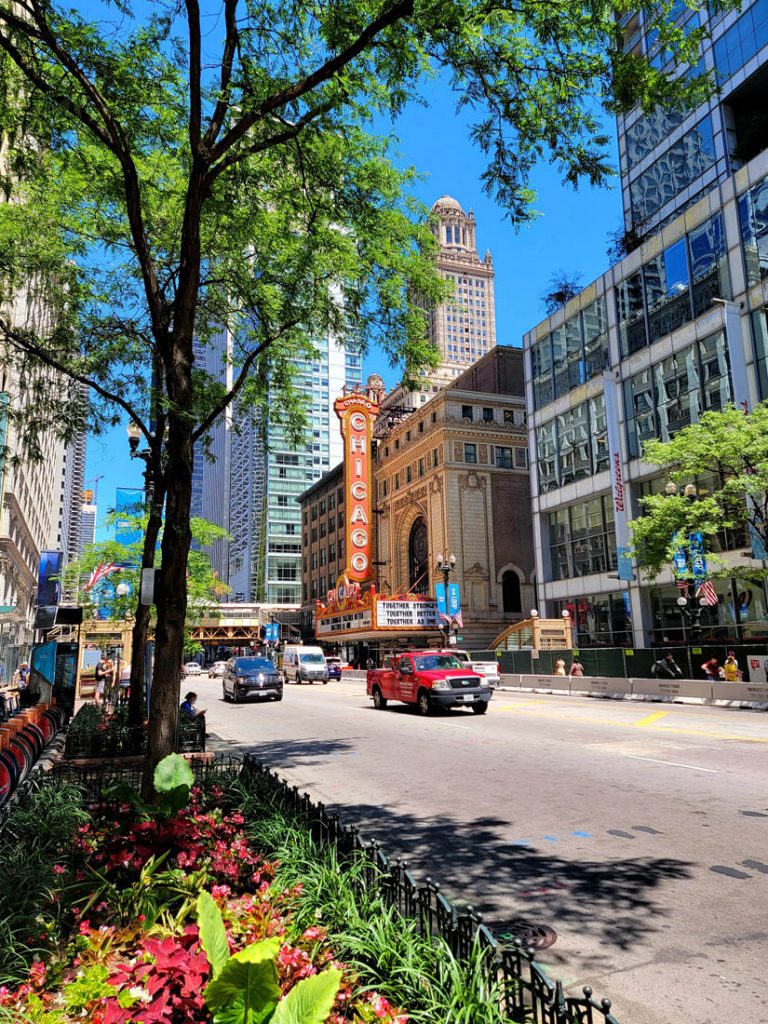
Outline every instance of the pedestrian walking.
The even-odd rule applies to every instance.
[[[724,680],[730,682],[737,682],[741,680],[743,675],[739,667],[734,651],[729,650],[723,666]]]
[[[575,657],[573,660],[569,670],[569,675],[572,677],[580,678],[585,675],[582,663],[581,663],[579,658]]]
[[[104,701],[105,690],[109,671],[106,659],[102,656],[95,669],[95,690],[94,699],[97,704]]]
[[[655,678],[665,678],[674,679],[683,677],[683,673],[674,658],[671,652],[667,652],[664,656],[656,661],[651,668],[651,675]]]
[[[559,676],[565,676],[566,674],[565,661],[561,658],[556,659],[554,675]]]
[[[701,669],[704,673],[706,678],[711,681],[719,681],[721,677],[720,675],[721,669],[719,662],[716,658],[710,658],[708,661],[701,665]]]

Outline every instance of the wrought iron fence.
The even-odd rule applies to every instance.
[[[472,907],[456,907],[443,895],[438,884],[429,877],[420,883],[404,861],[387,857],[377,842],[364,840],[356,826],[343,824],[338,814],[327,810],[323,803],[314,803],[307,793],[281,779],[276,772],[248,754],[243,762],[230,758],[192,764],[197,783],[222,781],[228,773],[238,774],[240,779],[265,805],[280,808],[308,828],[317,846],[334,846],[343,862],[362,861],[362,870],[355,873],[358,886],[377,890],[400,914],[415,921],[420,934],[441,937],[458,959],[468,959],[474,949],[482,953],[475,961],[485,973],[488,986],[498,983],[503,994],[501,1009],[509,1024],[618,1024],[608,999],[597,1001],[588,986],[578,995],[566,994],[561,982],[552,980],[536,961],[536,951],[522,940],[499,941]],[[89,797],[94,797],[111,781],[124,781],[139,787],[143,767],[107,763],[85,766],[64,762],[56,764],[51,775],[78,783]]]
[[[127,708],[107,709],[90,704],[84,704],[73,718],[66,736],[65,758],[81,758],[120,757],[142,755],[146,748],[146,730],[144,726],[128,726]],[[205,752],[205,720],[202,716],[194,720],[189,720],[179,715],[176,750],[181,753]]]
[[[536,961],[536,951],[519,939],[501,943],[483,922],[482,916],[470,907],[457,908],[441,893],[439,885],[428,877],[421,884],[403,861],[387,857],[377,842],[364,840],[355,826],[344,825],[337,814],[328,811],[322,803],[315,804],[308,795],[283,780],[271,769],[248,754],[243,762],[241,780],[263,794],[269,803],[276,804],[305,823],[318,845],[333,845],[342,856],[351,859],[362,858],[364,870],[359,873],[360,885],[377,888],[387,902],[403,915],[416,921],[421,934],[440,936],[458,959],[467,959],[476,945],[484,955],[478,958],[489,984],[500,981],[503,994],[502,1011],[512,1024],[619,1024],[611,1012],[611,1000],[595,1001],[591,988],[584,987],[581,995],[567,995],[559,981],[553,981]]]

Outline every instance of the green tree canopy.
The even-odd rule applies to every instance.
[[[684,551],[689,566],[696,547],[689,539],[696,534],[702,534],[710,577],[734,577],[759,582],[766,578],[765,568],[745,560],[734,568],[718,551],[724,547],[749,546],[768,548],[768,404],[763,403],[748,414],[731,406],[722,411],[705,413],[699,422],[682,429],[669,442],[647,441],[643,449],[643,461],[659,467],[673,485],[663,492],[642,498],[643,515],[630,523],[634,545],[634,553],[646,578],[653,579],[670,566],[677,551]]]
[[[26,447],[34,451],[35,431],[84,417],[83,401],[61,384],[61,375],[90,386],[96,425],[127,415],[138,423],[148,449],[155,506],[164,497],[163,598],[158,607],[146,788],[156,760],[172,748],[187,599],[186,578],[194,447],[233,401],[235,425],[248,404],[299,429],[305,409],[288,394],[300,361],[313,358],[317,340],[337,336],[362,349],[376,343],[392,361],[403,360],[407,381],[438,358],[425,330],[425,307],[447,294],[434,266],[435,242],[421,208],[406,197],[415,172],[394,167],[390,139],[374,135],[374,118],[396,115],[425,96],[435,75],[444,75],[473,117],[472,142],[488,156],[484,184],[517,224],[532,216],[531,168],[540,158],[553,161],[568,184],[604,183],[612,171],[599,112],[695,104],[712,86],[697,71],[702,28],[685,33],[673,16],[674,1],[572,0],[289,0],[276,4],[246,0],[147,2],[135,8],[126,0],[70,7],[50,0],[0,0],[2,182],[7,202],[0,204],[0,332],[33,401],[26,422]],[[624,45],[621,19],[636,9],[677,66],[664,72]],[[225,366],[208,373],[195,350],[223,329],[233,338]]]

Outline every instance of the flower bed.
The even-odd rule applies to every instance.
[[[164,804],[150,810],[125,783],[108,788],[90,803],[82,790],[69,784],[41,786],[7,823],[0,860],[6,891],[21,868],[22,850],[12,851],[20,823],[25,841],[39,828],[47,830],[25,870],[36,879],[11,932],[0,934],[0,1020],[60,1024],[77,1021],[105,1024],[204,1024],[212,1023],[341,1024],[401,1024],[441,1020],[501,1022],[497,992],[481,993],[484,1014],[452,1016],[438,1005],[447,998],[462,1001],[462,987],[471,986],[472,965],[459,966],[443,943],[421,940],[413,927],[355,884],[354,873],[342,869],[330,851],[319,851],[307,833],[251,799],[242,811],[243,791],[235,776],[189,790],[190,769],[174,754],[173,773],[188,772],[183,786],[175,773],[159,783]],[[417,1006],[400,1010],[410,992]]]

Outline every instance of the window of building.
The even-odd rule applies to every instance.
[[[424,430],[424,421],[420,421],[418,425],[418,432],[423,434]],[[422,399],[426,396],[421,395]]]
[[[336,559],[336,547],[334,543],[330,543],[328,551],[328,560],[330,564],[334,563]]]
[[[739,198],[738,206],[748,285],[755,285],[768,276],[768,175],[764,179]]]
[[[328,533],[331,534],[335,532],[336,528],[336,516],[330,516],[328,520]]]
[[[477,462],[477,446],[473,443],[464,443],[464,459],[465,463],[476,464]]]
[[[425,473],[425,463],[424,458],[419,458],[418,463],[418,476],[423,477]]]
[[[326,514],[326,503],[325,499],[324,499],[320,501],[319,506],[319,513],[321,516]]]
[[[514,455],[515,467],[523,469],[527,468],[527,450],[524,448],[514,448]]]
[[[470,405],[462,405],[462,412],[461,410],[462,419],[473,420],[473,407]]]
[[[399,438],[395,440],[394,444],[395,450],[399,450],[400,446],[400,442]]]
[[[506,570],[502,576],[502,586],[503,610],[505,614],[512,614],[522,612],[522,603],[520,579],[517,573],[512,570]]]
[[[313,543],[317,541],[317,527],[313,527],[311,531],[311,539]]]
[[[424,594],[428,593],[429,579],[428,550],[428,536],[426,524],[423,518],[419,517],[414,523],[410,531],[408,547],[409,561],[409,589],[412,594]]]
[[[317,520],[318,514],[318,507],[316,504],[312,506],[311,513],[311,517],[313,521]]]
[[[491,408],[483,407],[482,412],[482,416],[483,422],[488,423],[494,422],[494,410]]]
[[[319,535],[321,539],[326,537],[327,527],[325,522],[321,522],[319,529]]]
[[[343,538],[340,538],[338,544],[338,557],[340,561],[344,556],[345,542]]]
[[[345,514],[343,510],[340,510],[337,517],[338,521],[338,529],[340,530],[344,527],[345,521]]]
[[[432,424],[436,423],[437,417],[436,411],[431,412],[431,422]]]
[[[754,312],[751,317],[754,341],[755,357],[758,379],[760,399],[765,401],[768,397],[768,307],[764,307]]]
[[[334,509],[336,504],[336,498],[335,493],[331,493],[328,498],[328,507],[329,511]]]
[[[559,476],[561,485],[589,476],[591,471],[590,436],[587,404],[583,403],[557,417],[558,453]]]
[[[497,468],[509,469],[513,468],[513,449],[510,447],[495,446],[495,463]]]
[[[409,442],[411,441],[411,431],[409,430],[407,431],[406,432],[406,441]]]
[[[288,496],[286,495],[280,494],[276,496],[276,502],[278,507],[287,507],[289,502]]]
[[[548,520],[552,580],[565,579],[605,572],[616,568],[616,549],[612,500],[610,494],[549,513]]]
[[[410,465],[405,468],[405,482],[409,484],[412,480],[412,469]]]
[[[337,503],[339,506],[343,504],[344,500],[344,492],[342,487],[337,490]]]
[[[317,581],[312,579],[311,584],[311,595],[312,599],[317,599]]]
[[[327,555],[327,549],[324,547],[320,549],[319,556],[319,565],[322,567],[326,565]]]
[[[311,564],[312,570],[317,570],[317,552],[313,552],[311,555]]]

